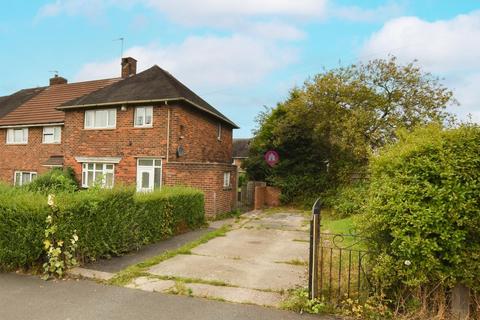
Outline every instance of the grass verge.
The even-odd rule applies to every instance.
[[[108,284],[123,286],[129,283],[135,278],[148,275],[147,269],[163,261],[170,259],[179,254],[191,254],[192,249],[215,238],[224,236],[231,229],[231,225],[226,225],[221,228],[208,233],[196,240],[188,243],[177,249],[164,252],[163,254],[153,257],[142,262],[131,266],[117,273],[115,277],[108,281]]]

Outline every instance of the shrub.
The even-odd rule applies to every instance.
[[[69,193],[62,193],[57,196],[56,203],[58,211],[57,228],[58,239],[67,240],[76,232],[79,238],[76,252],[80,261],[94,260],[98,258],[119,255],[138,248],[143,245],[167,238],[173,234],[186,228],[196,228],[204,223],[204,202],[203,195],[199,190],[188,188],[167,188],[147,194],[136,194],[133,188],[120,187],[112,189],[95,189]],[[0,194],[0,267],[11,269],[22,267],[29,267],[43,259],[42,252],[46,226],[46,218],[50,212],[46,197],[42,194],[15,188],[5,188],[6,192]]]
[[[480,289],[480,216],[480,127],[471,125],[465,125],[456,129],[444,130],[437,126],[431,126],[417,130],[410,134],[401,134],[399,142],[386,148],[371,161],[371,177],[370,194],[366,207],[367,212],[363,220],[363,228],[366,235],[371,238],[372,249],[377,252],[374,274],[377,281],[391,297],[401,295],[402,299],[417,292],[428,292],[428,288],[448,288],[460,282],[475,290]]]
[[[43,249],[43,238],[46,225],[45,221],[48,213],[47,199],[42,195],[29,192],[15,188],[0,186],[0,269],[13,269],[22,266],[27,267],[31,266],[41,258]]]
[[[45,194],[64,192],[72,192],[78,189],[78,185],[73,172],[72,168],[68,168],[64,170],[60,169],[53,169],[44,174],[40,175],[34,180],[30,183],[25,186],[26,189],[31,191],[38,192]]]
[[[348,217],[352,215],[362,213],[365,205],[367,194],[368,189],[366,183],[354,183],[356,184],[344,186],[337,189],[335,196],[331,200],[331,206],[334,210],[335,217],[343,218]]]

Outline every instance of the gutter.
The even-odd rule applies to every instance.
[[[65,124],[62,122],[55,122],[51,123],[35,124],[29,124],[11,125],[4,125],[0,126],[0,129],[9,128],[23,128],[36,127],[55,126],[62,126]]]

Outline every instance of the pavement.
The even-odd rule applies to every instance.
[[[148,271],[148,275],[133,280],[127,287],[153,292],[170,292],[181,291],[185,294],[240,303],[256,304],[266,306],[279,307],[284,299],[287,290],[300,287],[304,287],[307,282],[308,235],[305,217],[300,214],[279,212],[275,213],[252,212],[242,216],[241,220],[234,223],[231,230],[223,237],[218,237],[191,250],[191,254],[181,254],[151,267]]]
[[[264,320],[335,319],[329,316],[323,317],[299,314],[251,305],[227,303],[216,301],[177,295],[170,295],[136,290],[113,286],[107,286],[86,280],[43,281],[36,277],[13,274],[0,274],[0,319],[5,320],[133,320],[141,319],[146,320],[194,320],[244,320],[260,319]]]

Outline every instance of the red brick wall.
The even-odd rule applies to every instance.
[[[171,134],[170,147],[170,160],[181,162],[201,162],[232,163],[232,129],[222,123],[221,137],[219,140],[217,134],[219,121],[196,109],[187,105],[183,105],[183,107],[176,107],[172,109]],[[177,157],[176,150],[181,145],[185,152],[183,157]]]
[[[235,208],[236,200],[236,167],[229,164],[218,164],[174,162],[170,162],[164,166],[164,179],[165,185],[185,185],[195,187],[203,191],[205,195],[205,206],[206,214],[212,216],[221,213],[230,211]],[[225,189],[223,186],[224,172],[228,172],[231,174],[230,187]]]
[[[41,165],[48,160],[48,158],[53,155],[63,155],[63,149],[61,144],[42,144],[43,127],[31,127],[29,130],[28,145],[6,145],[6,139],[7,129],[0,129],[0,181],[10,184],[13,184],[14,180],[14,171],[29,171],[43,173],[50,169]],[[64,137],[64,131],[62,127],[62,142]]]
[[[154,107],[153,128],[133,128],[134,107],[128,107],[126,111],[122,111],[117,107],[117,129],[107,130],[84,130],[84,110],[74,110],[66,112],[65,123],[65,164],[75,169],[77,179],[81,180],[81,164],[74,159],[78,156],[87,157],[118,157],[122,158],[119,164],[115,165],[115,183],[136,184],[136,158],[141,157],[157,157],[163,159],[163,185],[183,185],[197,187],[204,191],[206,203],[206,212],[210,215],[232,210],[235,202],[236,168],[231,165],[232,157],[232,128],[222,124],[222,135],[220,140],[217,139],[217,121],[213,118],[186,105],[162,105]],[[232,182],[229,190],[223,190],[223,171],[231,171]],[[170,110],[170,136],[168,157],[167,161],[167,142],[168,110]],[[177,150],[180,145],[184,151],[184,156],[177,156]]]

